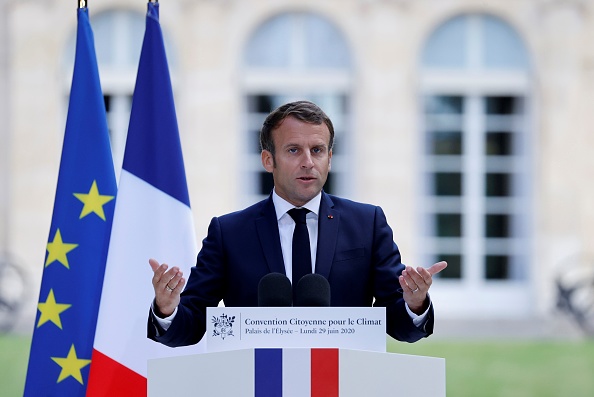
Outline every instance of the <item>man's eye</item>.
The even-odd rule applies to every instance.
[[[288,149],[288,152],[291,153],[296,153],[297,151],[297,149],[295,148],[292,148]]]
[[[313,148],[312,151],[315,154],[319,154],[323,152],[322,148]]]

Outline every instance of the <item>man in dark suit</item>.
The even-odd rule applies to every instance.
[[[427,269],[404,266],[390,228],[380,207],[359,203],[329,195],[322,191],[331,165],[334,131],[332,123],[323,111],[312,102],[300,101],[283,105],[268,116],[261,130],[262,162],[265,169],[273,174],[274,189],[269,198],[243,210],[212,219],[209,229],[187,283],[179,268],[160,264],[154,258],[149,261],[154,273],[152,282],[155,295],[148,322],[148,337],[169,346],[178,346],[198,343],[206,330],[206,307],[215,306],[222,300],[226,306],[258,306],[258,282],[269,272],[285,273],[296,285],[292,240],[296,223],[288,212],[294,208],[305,208],[310,250],[306,256],[311,260],[307,270],[324,276],[331,286],[331,306],[348,307],[373,305],[386,307],[387,333],[398,340],[413,342],[431,334],[433,329],[433,308],[428,293],[434,275],[447,266],[441,261]]]

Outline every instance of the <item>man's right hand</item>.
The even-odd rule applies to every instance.
[[[149,259],[149,263],[154,273],[152,280],[152,284],[155,292],[155,305],[154,310],[156,315],[163,318],[170,316],[178,305],[180,301],[180,295],[185,284],[182,271],[177,267],[173,267],[168,270],[168,265],[160,263],[154,259]]]

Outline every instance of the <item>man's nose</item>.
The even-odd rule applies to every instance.
[[[303,155],[301,167],[304,168],[312,168],[314,164],[312,157],[312,154],[308,151],[303,153],[305,154]]]

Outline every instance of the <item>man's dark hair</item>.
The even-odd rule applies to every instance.
[[[274,142],[272,136],[272,131],[278,127],[285,118],[289,117],[293,117],[301,121],[317,125],[324,123],[328,128],[330,135],[328,146],[328,151],[332,150],[334,139],[334,128],[330,119],[318,106],[311,102],[307,101],[296,101],[281,106],[269,114],[263,124],[260,134],[260,143],[261,149],[271,152],[274,158],[275,153]]]

